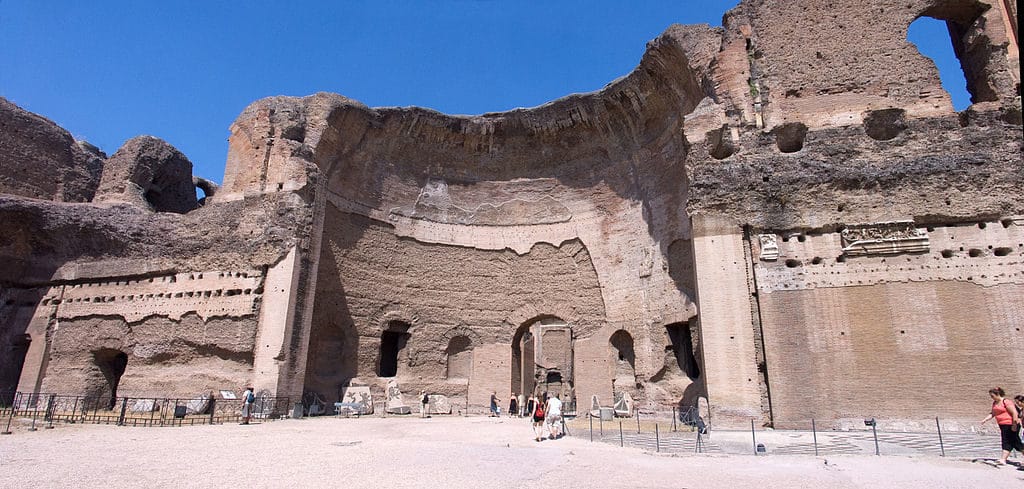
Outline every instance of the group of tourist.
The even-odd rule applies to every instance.
[[[563,436],[562,402],[557,394],[549,396],[547,391],[538,396],[530,395],[527,399],[522,395],[511,394],[509,402],[508,417],[528,417],[532,418],[535,440],[539,442],[545,438],[554,439]],[[491,392],[490,405],[491,416],[495,417],[500,416],[499,398],[496,396],[496,392]]]
[[[994,418],[1000,429],[1002,454],[998,464],[1006,464],[1009,456],[1014,449],[1024,454],[1024,440],[1022,440],[1021,417],[1024,412],[1024,396],[1018,395],[1012,400],[1007,397],[1004,390],[1000,387],[996,387],[988,391],[993,402],[990,414],[982,420],[983,424]]]

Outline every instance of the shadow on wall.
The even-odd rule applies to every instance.
[[[358,359],[360,338],[356,330],[347,301],[346,291],[338,276],[339,267],[334,254],[330,251],[332,242],[325,242],[322,248],[318,278],[318,291],[314,303],[313,322],[310,335],[310,345],[306,376],[304,380],[305,390],[319,393],[325,400],[333,397],[336,402],[341,402],[341,390],[349,385],[358,374]],[[326,240],[344,238],[332,236],[325,236]]]

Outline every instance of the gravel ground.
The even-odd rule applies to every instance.
[[[662,455],[572,437],[535,442],[526,420],[477,417],[389,418],[355,419],[324,418],[280,421],[247,426],[231,425],[166,428],[134,428],[88,425],[60,425],[56,429],[28,432],[21,429],[0,438],[0,487],[225,487],[344,487],[352,485],[395,488],[453,487],[506,488],[540,487],[591,488],[690,488],[723,487],[793,488],[886,487],[969,488],[990,485],[1013,487],[1024,483],[1024,471],[966,459],[864,455],[759,457],[736,455]]]

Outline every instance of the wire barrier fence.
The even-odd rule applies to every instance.
[[[4,434],[10,434],[12,423],[16,421],[27,425],[27,431],[52,428],[55,423],[106,424],[121,426],[176,426],[226,423],[241,421],[244,401],[240,399],[218,399],[214,397],[188,398],[124,397],[68,395],[43,393],[0,392],[0,421]],[[287,415],[290,405],[288,397],[257,397],[251,409],[253,420],[273,420]]]
[[[635,411],[627,417],[612,417],[583,413],[569,424],[573,436],[599,442],[661,453],[701,453],[765,455],[808,455],[821,456],[851,454],[864,455],[930,456],[967,458],[987,460],[998,457],[1000,450],[1000,437],[998,431],[976,432],[953,431],[944,430],[942,421],[935,417],[933,430],[901,431],[883,431],[880,427],[881,422],[872,418],[864,420],[864,428],[844,430],[821,429],[817,420],[809,420],[806,429],[775,430],[758,427],[752,418],[749,430],[735,429],[716,429],[712,432],[711,427],[693,409],[673,410],[672,419]]]

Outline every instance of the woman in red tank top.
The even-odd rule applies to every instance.
[[[1004,390],[1000,386],[989,390],[989,394],[993,401],[990,414],[982,421],[982,425],[989,420],[995,418],[1000,429],[1002,454],[999,464],[1005,464],[1012,450],[1017,450],[1024,453],[1024,444],[1019,437],[1020,423],[1020,418],[1016,407],[1012,401],[1006,398]]]

